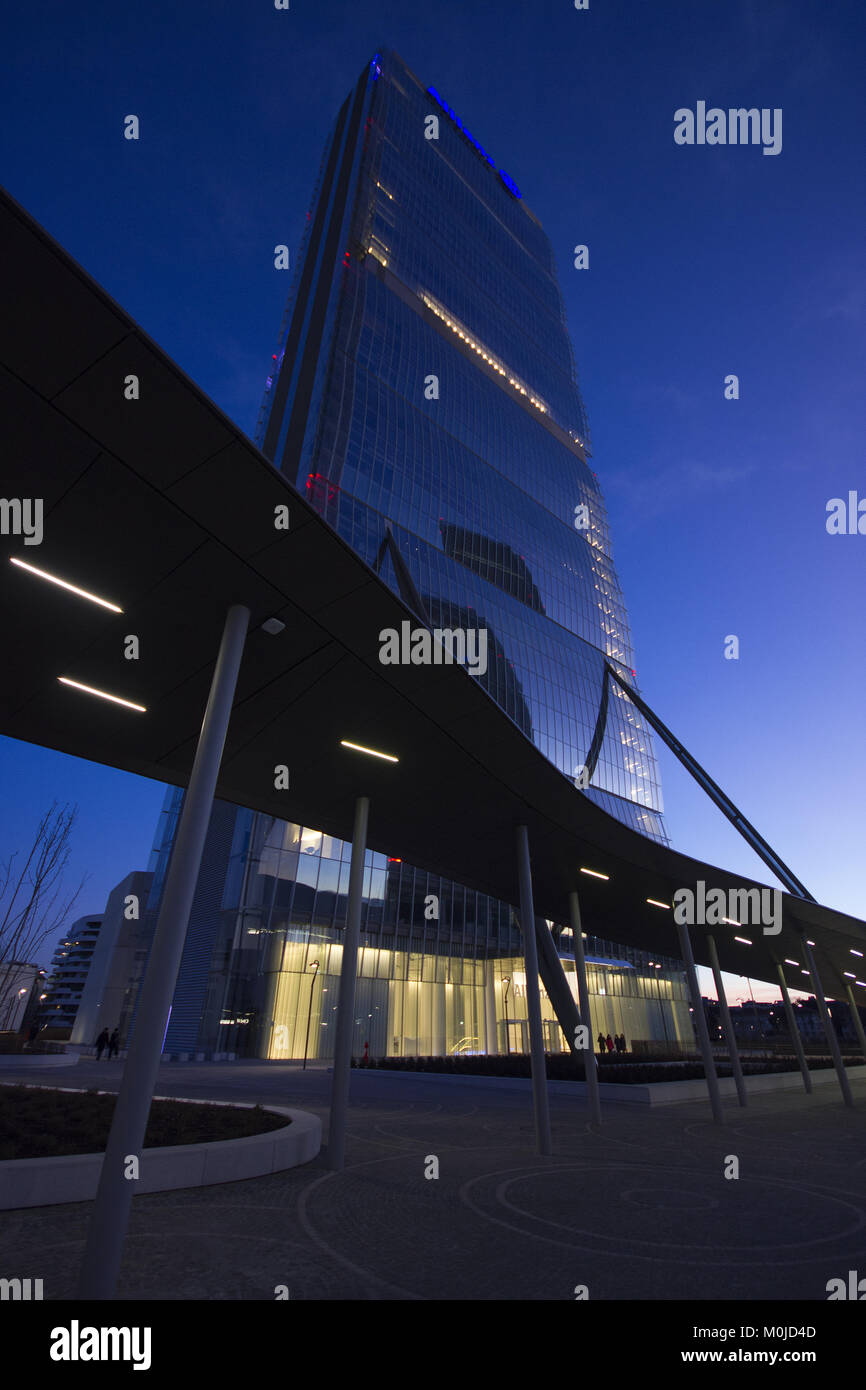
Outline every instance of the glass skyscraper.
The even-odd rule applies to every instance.
[[[431,626],[487,628],[488,662],[480,684],[565,776],[579,775],[594,735],[606,660],[632,680],[631,642],[598,479],[589,465],[588,429],[550,243],[515,182],[437,89],[424,87],[393,52],[376,55],[342,106],[327,144],[257,429],[256,442],[338,533],[405,598],[407,573]],[[337,999],[349,848],[318,831],[220,805],[215,810],[166,1042],[167,1052],[291,1057],[329,1055]],[[510,906],[373,852],[367,866],[354,1050],[376,1054],[525,1050],[526,1024],[521,938]],[[680,969],[589,938],[590,986],[596,997],[595,1030],[625,1032],[628,1039],[692,1038]],[[659,782],[650,735],[635,707],[614,686],[600,755],[584,794],[648,837],[665,839]],[[161,889],[180,794],[170,793],[155,851],[153,907]],[[553,1012],[545,998],[546,1043],[552,1051],[566,1048]],[[568,934],[553,931],[567,954]]]

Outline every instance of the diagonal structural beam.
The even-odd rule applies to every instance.
[[[607,718],[609,680],[613,679],[715,804],[790,893],[811,902],[817,901],[808,891],[755,828],[742,814],[731,800],[640,696],[618,673],[610,663],[606,661],[599,714],[586,763],[590,778],[598,760]]]
[[[386,553],[390,555],[396,575],[400,597],[404,603],[420,617],[427,627],[432,626],[427,609],[408,568],[400,552],[393,535],[390,522],[386,520],[385,527],[385,534],[379,548],[373,568],[378,575]]]
[[[567,980],[555,942],[544,918],[535,916],[535,929],[540,977],[561,1028],[572,1052],[577,1052],[574,1041],[576,1028],[581,1024],[580,1014]]]

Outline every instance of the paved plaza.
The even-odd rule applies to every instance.
[[[866,1265],[866,1068],[850,1073],[856,1108],[844,1108],[836,1085],[751,1098],[746,1110],[726,1101],[726,1127],[713,1124],[706,1100],[668,1107],[606,1105],[601,1131],[589,1125],[585,1102],[552,1087],[553,1157],[535,1153],[531,1092],[393,1073],[353,1072],[346,1170],[330,1173],[324,1148],[316,1161],[284,1173],[224,1185],[141,1196],[135,1200],[120,1282],[121,1299],[272,1300],[276,1286],[287,1285],[292,1300],[574,1300],[577,1285],[586,1285],[590,1299],[826,1300],[826,1281]],[[231,1064],[162,1065],[157,1094],[289,1105],[327,1117],[330,1073],[277,1063],[243,1062]],[[0,1267],[44,1279],[45,1298],[72,1298],[84,1241],[89,1203],[0,1213]],[[85,1059],[69,1070],[3,1074],[4,1081],[116,1089],[122,1066]],[[739,1179],[725,1178],[732,1154],[739,1161]],[[438,1158],[439,1178],[426,1178],[431,1156]]]

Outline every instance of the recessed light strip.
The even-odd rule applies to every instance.
[[[59,682],[86,693],[139,712],[146,712],[146,707],[122,698],[75,681],[65,677],[58,677]]]
[[[395,756],[374,750],[345,740],[340,740],[341,746],[373,756],[396,764],[400,760]]]
[[[27,571],[64,589],[116,613],[123,613],[122,609],[116,605],[51,574],[27,563],[11,555],[10,562]]]

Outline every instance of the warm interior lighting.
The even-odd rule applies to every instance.
[[[580,872],[587,875],[595,877],[602,880],[609,881],[609,875],[587,868],[581,867]]]
[[[789,958],[785,958],[785,963],[797,967],[799,966],[799,962],[796,961]]]
[[[346,740],[341,740],[341,746],[373,756],[395,763],[399,761],[397,757],[350,742]]]
[[[76,586],[58,577],[29,564],[15,557],[10,557],[10,562],[23,569],[66,590],[97,604],[116,613],[123,613],[122,609],[116,605]]]
[[[734,940],[739,942],[743,944],[752,945],[752,941],[738,936],[735,936]]]
[[[88,686],[64,677],[58,677],[59,681],[66,685],[92,695],[140,712],[146,712],[146,707],[140,705],[122,698]]]
[[[671,905],[647,898],[646,902],[651,905],[669,910]]]

